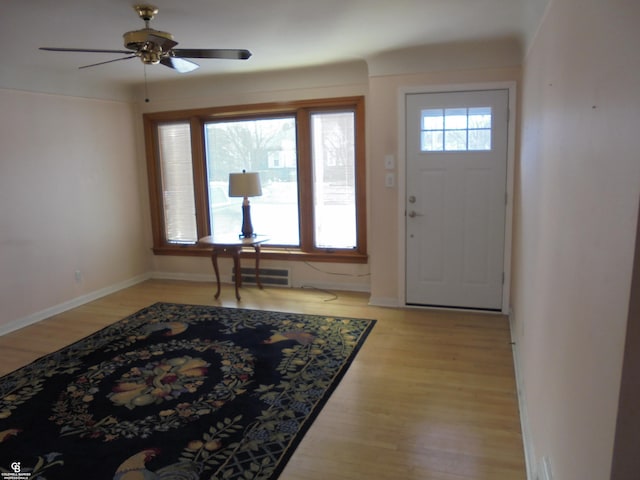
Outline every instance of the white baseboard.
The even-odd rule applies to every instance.
[[[143,274],[124,281],[80,296],[70,300],[48,308],[0,326],[0,336],[36,323],[50,317],[64,312],[118,291],[135,285],[151,278],[151,274]]]
[[[154,279],[169,280],[191,281],[194,282],[215,282],[215,273],[208,274],[182,273],[176,272],[160,272],[156,271],[150,273],[150,278]],[[221,275],[221,283],[231,283],[231,275]]]
[[[526,403],[526,396],[520,366],[518,345],[514,337],[513,312],[510,312],[509,321],[511,336],[513,357],[519,410],[525,462],[527,480],[536,480],[536,460],[529,424]]]
[[[396,297],[384,297],[372,296],[369,301],[369,305],[374,306],[385,307],[398,308],[403,306]]]
[[[368,293],[369,291],[369,286],[360,284],[344,283],[305,282],[304,284],[288,286],[270,285],[267,288],[314,288],[320,290],[350,291]],[[193,274],[170,272],[151,272],[151,278],[155,279],[188,281],[201,282],[208,282],[215,283],[215,276],[213,273],[209,274]],[[221,283],[225,283],[229,284],[233,282],[231,274],[221,275],[220,279]]]

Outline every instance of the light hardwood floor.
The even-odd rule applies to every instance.
[[[252,286],[241,289],[242,301],[236,302],[232,286],[224,284],[220,300],[213,299],[214,285],[203,283],[151,280],[0,337],[0,374],[5,374],[45,354],[60,348],[153,303],[160,301],[344,316],[376,319],[377,323],[352,365],[281,474],[280,480],[484,480],[522,480],[526,478],[510,338],[507,318],[497,315],[372,307],[367,304],[368,296],[360,293],[270,288],[261,291]]]

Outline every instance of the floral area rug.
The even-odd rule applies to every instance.
[[[204,306],[158,303],[40,360],[0,378],[0,478],[63,479],[275,479],[347,369],[376,321],[367,320]]]

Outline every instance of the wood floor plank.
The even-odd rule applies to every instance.
[[[508,321],[503,316],[471,313],[373,307],[368,304],[368,295],[361,293],[300,289],[246,287],[241,290],[242,301],[236,302],[232,286],[224,284],[220,299],[215,301],[213,284],[162,280],[150,280],[0,337],[0,374],[5,374],[28,363],[45,354],[59,349],[158,301],[377,319],[377,324],[346,374],[281,474],[280,480],[360,480],[366,478],[378,480],[522,480],[526,478]]]

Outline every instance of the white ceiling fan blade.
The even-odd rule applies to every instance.
[[[180,73],[187,73],[199,68],[199,65],[192,61],[181,58],[170,56],[166,56],[160,60],[160,63],[177,71]]]

